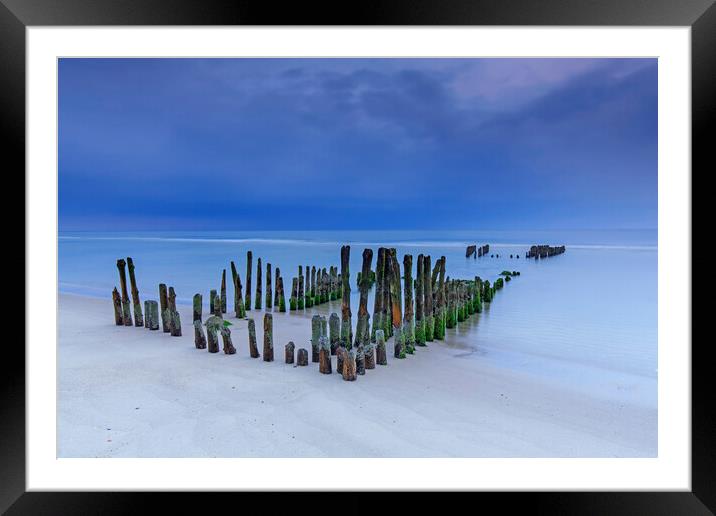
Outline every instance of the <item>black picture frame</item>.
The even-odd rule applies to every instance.
[[[691,27],[692,115],[692,171],[701,170],[703,176],[715,170],[712,149],[713,116],[716,112],[716,7],[713,0],[598,0],[474,0],[432,1],[422,0],[319,4],[287,3],[277,6],[269,2],[245,1],[241,2],[192,0],[0,0],[0,112],[5,176],[25,177],[25,30],[27,26],[138,25],[418,25],[685,26]],[[716,385],[711,371],[710,339],[682,343],[692,348],[692,492],[596,493],[481,493],[481,500],[467,506],[477,509],[487,501],[499,503],[501,511],[519,509],[533,513],[572,514],[710,514],[716,511],[716,411],[710,397]],[[70,514],[119,514],[146,507],[148,497],[160,502],[166,512],[177,500],[183,511],[207,509],[205,502],[190,500],[180,494],[96,493],[25,493],[25,349],[11,341],[4,343],[0,385],[2,389],[0,427],[0,510],[9,514],[49,514],[58,512]],[[365,495],[349,493],[334,507],[365,508]],[[403,511],[411,510],[409,505],[426,506],[423,494],[413,494],[404,502]],[[312,506],[301,502],[302,495],[293,494],[285,507]],[[19,253],[14,254],[6,266],[19,270]],[[271,497],[272,510],[280,510],[275,497]],[[693,270],[699,270],[698,261],[693,261]],[[377,498],[371,504],[381,505]]]

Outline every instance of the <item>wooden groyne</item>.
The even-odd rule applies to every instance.
[[[565,253],[566,248],[564,245],[560,246],[538,245],[532,245],[529,250],[525,253],[525,257],[528,258],[542,259]]]

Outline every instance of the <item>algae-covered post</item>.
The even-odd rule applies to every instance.
[[[432,342],[434,339],[434,318],[433,299],[431,273],[431,256],[427,255],[424,258],[423,270],[424,278],[423,276],[424,312],[424,316],[425,322],[424,326],[425,334],[425,342]]]
[[[387,354],[385,340],[385,335],[383,330],[380,329],[376,331],[376,363],[379,365],[387,365]]]
[[[211,315],[207,320],[205,324],[207,329],[207,335],[208,349],[207,349],[209,353],[219,353],[218,334],[218,327],[214,322],[218,317],[215,315]]]
[[[263,360],[269,362],[274,361],[273,344],[273,327],[272,314],[268,313],[265,313],[263,323],[264,334],[263,353]]]
[[[402,317],[402,302],[401,279],[400,266],[398,262],[395,249],[391,248],[389,252],[390,268],[390,285],[392,317],[392,323],[394,338],[394,356],[397,358],[405,358],[405,340],[402,329],[403,322]]]
[[[319,343],[319,371],[324,374],[332,374],[331,355],[330,346],[327,334],[326,321],[325,317],[321,317],[319,326],[320,330]]]
[[[216,305],[215,301],[217,298],[217,290],[215,289],[211,289],[210,291],[209,308],[209,313],[212,315],[219,315],[217,314],[216,313],[215,307]]]
[[[415,347],[414,312],[413,301],[413,297],[412,260],[412,255],[405,253],[403,262],[404,264],[404,286],[405,296],[404,311],[403,332],[406,352],[411,354],[414,353]]]
[[[383,329],[383,306],[382,306],[384,294],[384,275],[385,253],[385,248],[380,247],[377,254],[376,269],[375,273],[376,277],[373,316],[373,322],[371,330],[371,342],[375,342],[376,338],[375,336],[378,329]]]
[[[246,311],[251,311],[251,292],[252,270],[252,251],[247,251],[247,264],[246,287],[244,307]]]
[[[285,363],[288,364],[293,364],[294,362],[294,355],[295,345],[292,341],[288,341],[290,342],[285,346]]]
[[[121,296],[123,319],[124,326],[132,326],[132,321],[129,297],[127,289],[126,270],[125,272],[126,263],[124,259],[117,259],[117,267],[119,272],[121,291]]]
[[[222,314],[227,312],[227,304],[226,281],[226,269],[223,269],[222,274],[220,292],[220,303],[221,301],[220,312]]]
[[[353,350],[350,349],[343,352],[342,376],[344,381],[356,381],[356,365],[355,354]]]
[[[136,282],[135,271],[135,267],[132,258],[128,256],[127,263],[131,288],[131,293],[134,311],[135,322],[135,326],[140,327],[144,326],[143,317],[140,298]]]
[[[231,338],[231,332],[229,328],[225,325],[221,327],[220,332],[222,336],[223,344],[223,350],[225,354],[231,355],[236,353],[236,349],[233,345]]]
[[[299,264],[298,288],[297,297],[297,310],[303,310],[305,305],[304,306],[305,301],[304,294],[304,278],[302,268]]]
[[[344,245],[341,249],[341,269],[342,291],[341,326],[341,343],[347,350],[351,348],[352,338],[352,328],[350,302],[349,262],[350,258],[350,245]]]
[[[417,266],[415,284],[415,346],[425,346],[425,327],[424,304],[424,289],[423,285],[424,277],[424,255],[419,253],[417,260]]]
[[[279,311],[282,312],[286,312],[285,296],[284,291],[283,281],[282,276],[278,278],[279,299],[278,303]]]
[[[318,291],[316,283],[317,277],[316,271],[316,267],[312,265],[311,270],[311,286],[310,295],[312,299],[312,305],[316,305],[320,303],[320,299],[317,298]]]
[[[370,282],[370,269],[372,261],[373,251],[369,247],[363,250],[362,259],[361,279],[359,283],[359,288],[360,294],[358,316],[355,338],[355,347],[363,346],[370,341],[369,320],[369,316],[367,307],[368,301],[368,294]],[[361,357],[357,357],[359,361],[362,361]]]
[[[145,299],[144,306],[144,326],[145,328],[149,328],[149,314],[148,316],[149,310],[149,301]]]
[[[241,292],[237,290],[237,285],[238,273],[234,261],[230,261],[230,266],[232,277],[232,283],[234,290],[234,305],[236,313],[236,317],[240,317],[238,307],[238,299],[241,298]]]
[[[198,293],[193,296],[193,324],[195,332],[195,347],[198,349],[206,349],[206,337],[205,339],[202,323],[202,296]]]
[[[170,334],[172,336],[179,337],[182,335],[180,317],[178,312],[176,308],[176,295],[173,287],[169,287],[168,294],[168,305],[170,320],[169,318]]]
[[[201,321],[202,317],[202,295],[198,293],[193,296],[193,304],[192,321],[197,321],[197,320]]]
[[[294,312],[297,308],[298,286],[298,280],[295,276],[292,280],[292,288],[291,295],[289,303],[290,303],[290,310]]]
[[[275,278],[274,299],[274,303],[273,303],[275,307],[279,307],[280,305],[279,294],[279,287],[280,269],[279,267],[275,267]]]
[[[330,346],[331,354],[334,355],[336,354],[336,350],[340,344],[340,320],[339,316],[335,313],[331,313],[329,320],[330,340]]]
[[[157,301],[153,300],[149,300],[147,303],[146,316],[148,323],[148,328],[151,330],[159,330],[159,312],[158,305]]]
[[[271,264],[267,262],[266,269],[266,286],[265,303],[265,307],[267,310],[272,309],[273,300],[272,291],[272,285]]]
[[[262,261],[259,257],[257,261],[256,276],[256,284],[255,307],[259,311],[262,307]]]
[[[312,362],[319,362],[319,338],[321,334],[321,319],[319,315],[313,315],[311,322],[312,335],[311,339],[312,357]]]
[[[256,358],[260,357],[257,346],[256,333],[255,322],[253,318],[248,318],[248,327],[249,349],[251,358]]]
[[[159,283],[159,291],[160,305],[163,333],[170,333],[169,322],[168,304],[167,297],[167,286],[163,283]]]
[[[121,299],[120,295],[116,287],[113,288],[112,295],[113,303],[114,307],[115,323],[116,325],[121,326],[124,324],[123,319],[123,315]]]
[[[311,295],[311,285],[310,266],[306,265],[305,274],[306,278],[305,283],[306,283],[305,288],[305,308],[309,308],[313,306],[313,299]]]
[[[435,321],[434,339],[443,340],[445,336],[446,318],[446,295],[445,272],[445,264],[446,260],[444,256],[441,256],[436,265],[438,268],[437,297]]]

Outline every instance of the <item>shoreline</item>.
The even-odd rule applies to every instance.
[[[333,356],[333,375],[319,375],[317,362],[302,368],[283,363],[284,346],[289,340],[310,351],[310,316],[340,310],[340,300],[298,313],[274,313],[274,363],[248,358],[247,322],[227,314],[237,355],[212,354],[194,348],[190,306],[179,305],[184,336],[172,337],[159,331],[113,325],[111,300],[65,293],[58,293],[58,457],[642,457],[657,456],[657,410],[630,393],[653,382],[655,395],[656,378],[636,382],[635,375],[606,375],[574,389],[532,374],[517,363],[502,363],[494,354],[459,345],[458,339],[432,343],[403,360],[392,359],[392,339],[388,346],[388,366],[378,366],[353,382],[344,382],[336,372]],[[259,344],[264,336],[258,310],[246,314],[255,317]]]

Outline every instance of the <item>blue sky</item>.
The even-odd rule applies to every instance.
[[[616,229],[655,228],[657,224],[657,59],[60,59],[59,70],[59,230],[340,229]]]

